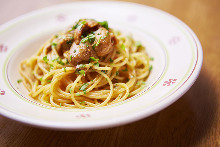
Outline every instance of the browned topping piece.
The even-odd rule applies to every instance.
[[[63,35],[58,36],[60,37],[55,38],[51,44],[52,47],[53,45],[56,49],[59,55],[60,56],[62,57],[64,52],[70,50],[70,48],[73,42],[73,35],[71,34],[65,34]]]
[[[107,21],[102,22],[98,22],[92,19],[80,19],[71,29],[64,34],[59,36],[54,39],[51,45],[53,44],[61,58],[64,57],[68,59],[71,63],[75,65],[81,62],[88,62],[91,56],[97,58],[105,56],[111,52],[112,52],[117,42],[116,38],[112,32],[108,27],[108,25]]]
[[[98,22],[94,20],[86,19],[82,19],[73,27],[75,28],[74,32],[74,36],[75,42],[77,45],[79,44],[81,39],[82,39],[81,36],[85,34],[84,33],[86,34],[87,31],[88,33],[93,30],[94,30],[97,25],[98,27]]]
[[[66,52],[69,59],[72,58],[71,61],[72,63],[76,65],[77,64],[80,62],[87,61],[89,61],[90,57],[97,57],[97,56],[94,50],[93,51],[91,44],[89,47],[87,44],[81,43],[80,45],[76,45],[74,42],[69,52]]]
[[[104,27],[100,27],[96,32],[95,30],[95,40],[93,46],[93,47],[96,52],[98,56],[104,56],[110,53],[113,49],[116,41],[115,41],[116,39],[114,35],[105,28]]]

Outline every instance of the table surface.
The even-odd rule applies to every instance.
[[[58,131],[43,129],[27,126],[4,117],[0,115],[0,146],[29,146],[33,145],[46,146],[50,145],[63,146],[68,146],[72,145],[81,146],[170,146],[208,146],[220,146],[220,73],[220,64],[219,60],[220,56],[220,0],[132,0],[130,1],[158,8],[167,12],[177,17],[187,24],[196,33],[202,44],[204,53],[203,66],[200,75],[195,83],[188,92],[184,95],[176,102],[167,108],[149,117],[131,124],[113,128],[93,131],[82,131],[74,132]],[[72,1],[70,0],[40,0],[36,1],[26,0],[0,0],[0,25],[18,16],[40,8]]]

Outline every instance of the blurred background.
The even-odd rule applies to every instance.
[[[162,111],[147,118],[134,123],[119,127],[95,131],[75,132],[55,131],[30,127],[8,119],[0,115],[0,146],[30,146],[34,145],[39,146],[110,146],[186,146],[194,146],[215,147],[220,146],[220,73],[220,0],[129,0],[126,2],[133,2],[157,8],[167,12],[175,16],[187,24],[197,35],[202,45],[204,54],[203,65],[200,76],[190,90],[176,102]],[[38,9],[60,4],[74,1],[72,0],[0,0],[0,25],[19,16]]]

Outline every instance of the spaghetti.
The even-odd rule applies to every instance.
[[[106,106],[123,101],[130,97],[135,95],[141,91],[150,72],[151,67],[149,63],[150,59],[146,53],[144,48],[140,42],[135,42],[131,36],[126,36],[118,31],[114,32],[106,26],[108,22],[102,22],[97,24],[96,29],[88,27],[86,31],[82,32],[81,36],[77,38],[79,39],[78,46],[76,44],[77,40],[76,32],[80,30],[83,31],[83,25],[90,24],[89,21],[84,19],[84,24],[83,24],[81,20],[77,23],[69,30],[55,35],[41,47],[37,53],[32,57],[21,62],[20,65],[19,71],[23,79],[23,83],[29,92],[29,95],[41,103],[48,106],[71,108],[85,108]],[[107,36],[110,32],[115,38],[114,46],[112,43],[111,50],[105,55],[101,56],[96,52],[93,57],[92,54],[84,58],[90,58],[85,60],[82,59],[78,60],[79,56],[79,51],[84,51],[81,46],[86,43],[88,51],[90,45],[96,51],[98,41],[102,39],[105,40],[100,43],[108,43],[103,37],[98,39],[96,37],[97,28],[102,28],[107,30]],[[58,50],[58,46],[64,46],[59,41],[60,38],[65,40],[66,45],[69,50],[63,49],[63,51]],[[72,55],[70,51],[75,44],[76,49]],[[83,53],[83,57],[88,54]],[[89,38],[88,36],[92,36],[91,34],[95,35]],[[83,42],[83,39],[88,41]],[[90,38],[92,41],[88,42]],[[88,28],[90,29],[88,34]]]

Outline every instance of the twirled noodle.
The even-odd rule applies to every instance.
[[[100,58],[99,61],[91,61],[88,63],[83,64],[83,69],[85,73],[80,74],[78,66],[74,66],[68,62],[67,58],[60,58],[56,50],[53,46],[50,52],[48,49],[48,45],[52,43],[54,36],[40,48],[37,54],[28,59],[21,62],[19,70],[24,82],[23,82],[31,97],[43,104],[56,107],[75,108],[84,108],[105,106],[117,103],[123,101],[128,98],[135,95],[143,89],[146,80],[150,72],[149,58],[145,51],[145,48],[139,43],[134,41],[132,37],[123,35],[119,31],[114,33],[119,41],[113,51],[104,58]]]

